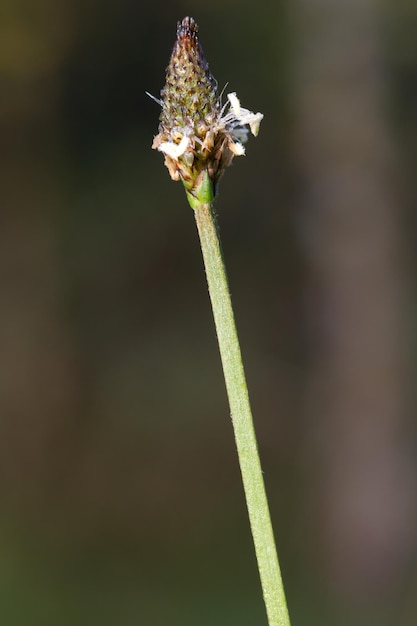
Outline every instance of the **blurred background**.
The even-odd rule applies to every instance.
[[[293,626],[410,626],[417,623],[417,485],[415,364],[416,356],[415,274],[417,129],[417,7],[411,0],[384,3],[373,0],[295,0],[291,2],[214,0],[206,5],[182,1],[147,3],[137,0],[1,0],[0,17],[0,622],[6,626],[107,625],[253,626],[266,623],[194,219],[181,186],[171,181],[160,154],[150,149],[160,110],[144,91],[159,96],[179,20],[190,14],[199,22],[202,43],[218,84],[238,93],[244,107],[265,113],[259,138],[249,141],[246,159],[236,159],[222,181],[217,208],[270,503]]]

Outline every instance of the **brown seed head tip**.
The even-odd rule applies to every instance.
[[[198,26],[194,18],[190,17],[185,17],[182,21],[177,23],[177,39],[187,38],[198,39]]]

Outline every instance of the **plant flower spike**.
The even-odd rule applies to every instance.
[[[182,180],[187,191],[195,198],[198,194],[198,189],[207,171],[214,190],[225,169],[231,162],[234,156],[240,156],[245,154],[244,144],[248,137],[248,125],[253,135],[257,136],[263,115],[259,113],[255,114],[241,106],[238,98],[235,93],[228,94],[226,104],[222,105],[221,98],[217,94],[217,83],[212,76],[198,37],[198,27],[193,18],[186,17],[178,26],[177,38],[166,73],[166,84],[161,93],[160,105],[162,109],[158,134],[155,138],[152,147],[165,154],[165,163],[173,180]]]
[[[217,92],[217,83],[211,74],[198,37],[198,26],[193,18],[187,17],[177,24],[177,37],[166,73],[166,83],[159,100],[151,96],[162,108],[158,133],[154,139],[152,148],[162,152],[171,178],[183,182],[189,203],[194,210],[203,256],[224,374],[247,506],[269,626],[290,626],[288,614],[262,473],[240,349],[213,206],[219,180],[234,158],[245,154],[244,143],[248,140],[249,131],[256,136],[263,117],[262,113],[254,113],[242,107],[236,93],[228,93],[225,105]]]

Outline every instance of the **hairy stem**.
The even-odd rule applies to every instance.
[[[289,626],[290,622],[285,597],[260,462],[244,371],[233,311],[215,218],[211,202],[199,202],[194,199],[193,206],[200,239],[222,362],[242,477],[254,543],[269,626]]]

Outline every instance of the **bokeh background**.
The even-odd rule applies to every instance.
[[[158,107],[144,92],[159,95],[179,19],[192,14],[199,24],[202,43],[218,84],[238,93],[244,106],[265,114],[258,139],[249,141],[246,158],[236,159],[222,181],[217,209],[293,626],[410,626],[417,623],[417,484],[415,364],[416,354],[415,275],[417,128],[417,10],[414,1],[334,0],[171,2],[148,3],[138,0],[1,0],[0,19],[0,622],[6,626],[266,625],[194,220],[180,184],[170,181],[161,155],[149,149],[158,124]]]

